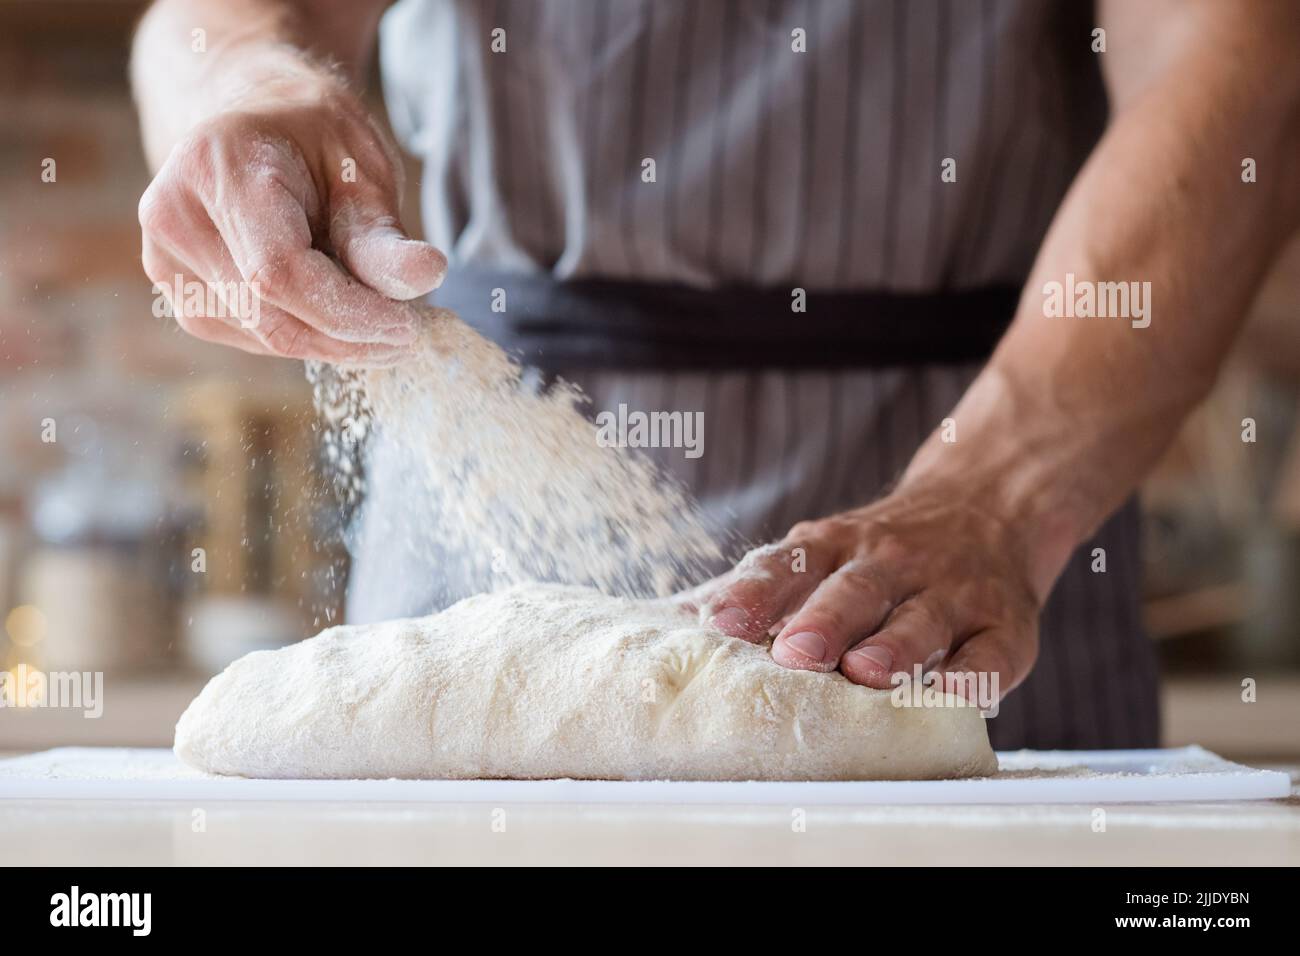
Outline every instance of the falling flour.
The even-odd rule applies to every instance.
[[[408,360],[387,369],[340,369],[313,363],[307,368],[324,428],[324,445],[339,490],[350,505],[362,499],[367,486],[357,451],[370,436],[398,444],[418,485],[409,491],[437,517],[416,539],[427,542],[426,553],[410,556],[422,567],[435,567],[455,579],[503,584],[532,580],[589,585],[614,596],[661,596],[702,578],[722,553],[686,490],[634,450],[599,444],[595,427],[581,411],[587,399],[575,385],[560,381],[543,390],[527,379],[518,363],[447,310],[425,309],[426,327]]]

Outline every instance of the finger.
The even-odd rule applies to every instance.
[[[341,342],[278,310],[275,314],[283,319],[263,319],[254,329],[257,337],[274,355],[303,361],[316,360],[339,366],[362,368],[386,368],[399,364],[411,354],[408,349],[385,344]]]
[[[253,353],[363,367],[388,367],[404,359],[408,350],[394,346],[341,342],[323,334],[276,307],[255,301],[251,313],[246,315],[245,303],[230,300],[229,294],[242,280],[214,227],[209,224],[206,235],[199,229],[191,239],[190,248],[197,253],[192,257],[158,242],[152,245],[175,266],[174,271],[211,288],[224,306],[224,315],[206,315],[188,307],[188,303],[173,303],[173,311],[181,328],[204,339],[234,346]],[[204,266],[196,265],[191,259],[203,260]]]
[[[400,300],[410,300],[420,298],[440,286],[445,276],[447,264],[445,256],[432,245],[411,239],[399,228],[396,216],[377,203],[345,199],[330,219],[330,242],[349,270],[366,285],[387,297]]]
[[[408,355],[408,350],[402,346],[383,343],[359,343],[337,339],[313,328],[282,309],[258,299],[257,314],[240,322],[273,354],[296,359],[325,361],[332,364],[362,367],[386,367],[396,364]],[[209,274],[215,274],[218,289],[242,280],[229,249],[213,228],[208,246]]]
[[[1037,656],[1038,642],[1036,630],[1032,629],[1022,632],[1006,627],[994,627],[983,630],[964,641],[943,665],[945,691],[968,698],[972,679],[978,681],[982,674],[989,687],[996,686],[998,699],[1020,684],[1029,673]]]
[[[403,166],[401,158],[390,138],[367,116],[370,135],[357,142],[355,175],[351,179],[340,176],[328,178],[328,204],[331,211],[329,230],[331,247],[351,272],[370,287],[391,298],[406,301],[422,297],[442,284],[447,265],[445,256],[432,245],[410,239],[400,228],[400,198],[403,193]]]
[[[245,332],[251,338],[258,339],[258,330],[264,319],[274,327],[293,319],[287,313],[257,299],[239,274],[214,224],[204,216],[190,223],[183,245],[165,235],[160,238],[158,244],[183,266],[185,271],[203,284],[202,299],[205,307],[209,288],[220,303],[221,311],[204,317],[214,319],[221,319]],[[187,312],[193,313],[195,309],[187,308]]]
[[[820,584],[799,610],[784,626],[773,644],[772,657],[778,663],[789,668],[828,671],[835,669],[844,652],[878,627],[896,604],[894,586],[877,566],[855,559],[842,566]]]
[[[187,316],[177,312],[175,318],[178,326],[187,333],[199,339],[217,344],[235,348],[254,355],[267,356],[275,354],[255,338],[247,336],[221,319],[214,319],[203,316]]]
[[[862,685],[883,689],[890,689],[892,675],[899,671],[911,674],[918,664],[923,670],[940,662],[949,650],[954,640],[950,614],[939,599],[923,594],[903,602],[894,609],[876,633],[852,647],[840,660],[839,669],[849,680]]]
[[[754,642],[763,640],[775,624],[814,589],[825,572],[792,559],[790,546],[783,542],[768,545],[750,551],[731,573],[730,580],[712,595],[701,614],[709,624],[727,635]]]
[[[171,314],[180,329],[199,339],[261,355],[270,354],[264,345],[243,330],[222,319],[188,315],[184,302],[175,302],[175,291],[178,279],[182,290],[188,282],[197,281],[184,265],[162,246],[145,235],[142,250],[142,264],[147,275],[170,305]]]
[[[258,191],[251,204],[257,216],[248,215],[244,204],[239,213],[208,207],[208,211],[242,279],[252,284],[256,295],[324,335],[343,342],[407,345],[415,340],[418,321],[416,310],[405,303],[391,300],[356,280],[326,255],[313,247],[310,228],[302,205],[279,183],[270,183]]]
[[[249,321],[251,297],[204,205],[192,191],[160,177],[149,186],[140,202],[139,214],[144,240],[143,256],[148,274],[150,257],[166,256],[169,274],[163,284],[170,294],[175,287],[172,279],[183,274],[181,289],[185,293],[185,282],[202,283],[200,301],[206,310],[209,289],[224,307],[224,314],[202,315],[190,301],[180,303],[172,301],[174,315],[180,320],[193,320],[192,324],[216,329],[207,320],[221,320],[242,330],[241,338],[254,342],[258,341]],[[255,310],[281,322],[284,317],[273,315],[274,307],[267,305]],[[261,351],[270,352],[263,342]],[[176,296],[168,294],[169,302]]]

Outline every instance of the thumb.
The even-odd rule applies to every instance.
[[[448,264],[445,257],[435,246],[408,237],[394,216],[380,213],[367,214],[358,207],[349,205],[340,209],[332,219],[330,233],[333,247],[349,271],[369,287],[390,298],[404,301],[418,298],[441,286]]]

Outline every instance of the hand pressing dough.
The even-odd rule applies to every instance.
[[[614,599],[585,588],[529,584],[467,599],[435,616],[354,627],[335,627],[294,646],[248,654],[212,680],[179,719],[174,748],[181,761],[206,772],[261,778],[551,778],[725,780],[823,780],[941,778],[992,774],[997,767],[979,711],[972,707],[895,707],[889,691],[869,690],[836,675],[784,669],[770,659],[768,647],[745,643],[698,624],[692,615],[662,602]]]

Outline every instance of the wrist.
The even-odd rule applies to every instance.
[[[1084,542],[1104,513],[1096,481],[1087,474],[1088,441],[1079,426],[1047,413],[1014,387],[1010,378],[991,365],[982,373],[940,428],[930,435],[913,458],[895,490],[896,494],[940,496],[954,505],[971,509],[998,523],[1005,546],[1022,569],[1024,578],[1041,606],[1075,549]]]
[[[221,58],[212,61],[220,65],[211,71],[212,93],[209,99],[211,115],[236,109],[255,109],[262,106],[279,108],[286,105],[315,103],[343,92],[347,88],[342,80],[324,67],[313,61],[307,53],[289,44],[260,41],[227,49]]]

